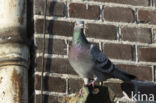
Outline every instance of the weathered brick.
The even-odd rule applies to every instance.
[[[132,51],[133,53],[133,46],[129,45],[119,44],[105,44],[104,47],[104,51],[105,55],[111,58],[116,59],[121,59],[132,60],[133,56]]]
[[[81,87],[82,89],[83,84],[83,80],[79,79],[78,80],[76,79],[69,79],[68,81],[69,89],[68,87],[69,94],[78,92]]]
[[[148,6],[149,4],[148,0],[91,0],[93,1],[106,2],[110,3],[108,2],[114,3],[123,4],[127,4],[137,6]]]
[[[116,27],[112,25],[107,25],[93,24],[86,24],[86,28],[87,27],[85,31],[85,34],[89,37],[91,37],[103,39],[115,40],[116,38]]]
[[[66,81],[67,80],[56,77],[50,77],[47,76],[43,77],[43,90],[46,91],[61,92],[65,92],[66,90]],[[35,88],[36,90],[40,90],[41,88],[41,76],[35,75],[35,84],[34,82]]]
[[[121,32],[122,36],[121,39],[123,40],[135,42],[150,43],[151,43],[151,30],[148,28],[137,28],[127,27],[123,27],[122,29],[121,27]]]
[[[132,65],[120,64],[115,65],[122,70],[136,76],[136,80],[143,80],[152,81],[152,68],[148,66],[140,66]]]
[[[134,22],[134,12],[133,14],[134,11],[133,10],[129,8],[115,7],[105,7],[103,11],[103,16],[106,21],[110,21],[121,22]]]
[[[43,99],[44,103],[62,103],[63,97],[59,96],[48,95],[44,94],[43,97]],[[41,95],[35,95],[35,103],[40,103],[41,97]]]
[[[68,36],[72,36],[73,35],[74,23],[70,22],[63,21],[59,21],[47,20],[46,23],[46,33],[48,33],[54,35]],[[43,33],[43,19],[39,19],[35,21],[35,32],[38,33]]]
[[[73,69],[69,63],[68,59],[58,58],[52,58],[54,59],[50,58],[46,58],[44,59],[45,65],[45,70],[43,71],[47,72],[56,73],[71,74],[77,75],[75,71]],[[42,67],[42,58],[40,57],[36,59],[36,64],[37,62],[36,66],[37,65],[36,69],[37,71],[41,71]]]
[[[155,20],[156,16],[156,11],[144,10],[140,10],[142,9],[138,10],[138,22],[143,23],[156,24],[156,18]]]
[[[62,16],[60,17],[65,16],[65,4],[62,2],[53,2],[48,0],[47,5],[47,15],[50,16]],[[40,15],[44,15],[44,7],[45,9],[44,4],[44,0],[35,0],[34,3],[34,14]]]
[[[156,28],[155,30],[154,28],[153,33],[152,43],[156,43]]]
[[[100,15],[100,7],[95,5],[88,5],[88,9],[85,4],[75,3],[71,3],[69,6],[69,16],[72,17],[76,18],[91,19],[95,19],[95,20],[99,19]]]
[[[66,51],[67,47],[64,40],[54,39],[48,38],[50,39],[45,39],[45,53],[52,54],[57,54],[66,55],[67,53],[67,49]],[[37,48],[36,46],[38,52],[42,52],[43,48],[43,44],[42,46],[43,42],[44,39],[43,38],[36,38],[36,44]]]
[[[156,48],[153,47],[153,48],[148,47],[144,48],[140,48],[142,47],[138,48],[138,57],[139,61],[153,62],[156,62]]]

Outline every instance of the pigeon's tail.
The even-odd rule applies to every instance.
[[[128,81],[132,80],[136,78],[137,77],[126,72],[122,71],[117,68],[112,72],[114,73],[112,73],[114,77],[120,79],[124,81]]]

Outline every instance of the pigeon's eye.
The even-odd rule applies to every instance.
[[[75,22],[75,26],[78,26],[77,22],[76,24]]]

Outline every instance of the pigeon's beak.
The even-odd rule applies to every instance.
[[[83,28],[83,24],[79,24],[79,27],[82,28]]]

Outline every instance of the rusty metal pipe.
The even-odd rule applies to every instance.
[[[28,78],[29,58],[29,48],[23,41],[27,39],[25,38],[27,34],[26,32],[27,28],[26,27],[26,3],[27,5],[26,0],[0,0],[0,103],[28,103]]]

